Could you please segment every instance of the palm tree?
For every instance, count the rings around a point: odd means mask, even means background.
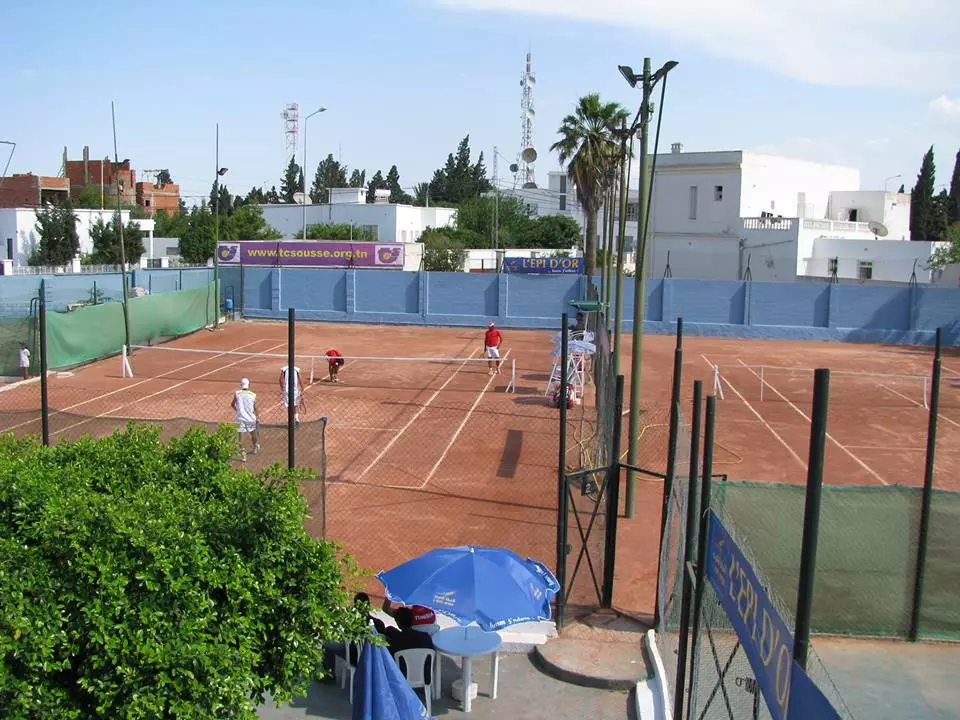
[[[585,272],[589,277],[595,273],[596,261],[597,217],[606,191],[610,185],[612,174],[611,169],[618,160],[619,148],[613,132],[628,119],[628,112],[618,102],[602,103],[597,92],[580,98],[574,113],[565,117],[558,131],[561,138],[550,147],[558,153],[561,164],[566,163],[568,177],[577,189],[578,198],[586,214],[585,240],[584,244]]]

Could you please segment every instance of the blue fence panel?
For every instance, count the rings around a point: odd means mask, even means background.
[[[0,306],[16,308],[23,306],[29,306],[31,300],[38,297],[42,278],[38,276],[2,276],[0,280]]]
[[[270,310],[272,293],[272,270],[268,268],[243,268],[243,310]]]
[[[669,303],[665,300],[664,320],[672,322],[678,317],[683,317],[685,322],[708,324],[717,324],[740,325],[744,324],[744,311],[746,283],[735,281],[711,281],[688,279],[665,279],[666,286],[665,293],[670,292]]]
[[[357,270],[355,274],[355,308],[357,312],[366,312],[396,314],[411,314],[415,315],[419,313],[419,273],[400,272],[389,270]]]
[[[291,307],[308,311],[321,312],[346,312],[347,308],[346,296],[347,278],[347,270],[325,270],[281,268],[277,270],[280,277],[280,308],[284,311]]]
[[[909,287],[865,286],[867,285],[835,285],[831,291],[837,294],[836,317],[831,319],[836,327],[842,328],[896,330],[905,331],[910,329],[912,311],[911,304],[911,291]]]
[[[61,310],[70,304],[81,302],[90,302],[93,298],[94,286],[100,298],[103,302],[121,301],[123,296],[123,275],[119,273],[84,273],[67,275],[45,276],[46,298],[49,309]]]
[[[437,273],[433,272],[427,274],[428,290],[427,313],[437,316],[477,316],[496,317],[498,313],[499,279],[498,274]]]
[[[750,284],[749,324],[754,325],[815,327],[829,327],[830,294],[832,285],[814,285],[758,282]]]
[[[548,275],[528,275],[512,274],[502,276],[507,285],[507,301],[506,316],[512,318],[535,318],[550,319],[558,322],[562,312],[574,313],[568,302],[580,298],[580,276]]]
[[[949,288],[918,288],[916,290],[917,307],[916,320],[916,329],[920,330],[935,331],[939,326],[944,328],[944,341],[950,344],[960,344],[960,290]]]

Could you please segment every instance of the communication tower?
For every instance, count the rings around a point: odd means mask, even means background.
[[[285,157],[295,156],[298,148],[299,120],[299,105],[296,103],[289,103],[284,108],[282,115],[284,121]]]
[[[533,91],[535,83],[535,76],[532,70],[532,53],[527,52],[525,70],[521,80],[522,95],[521,104],[521,115],[522,125],[521,148],[519,168],[519,178],[522,188],[536,188],[534,164],[537,158],[537,152],[533,145],[533,122],[535,115],[533,96]]]

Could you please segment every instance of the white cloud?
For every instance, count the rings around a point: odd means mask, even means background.
[[[713,55],[747,61],[807,83],[832,86],[865,86],[919,89],[942,89],[956,82],[956,69],[960,64],[960,48],[949,29],[960,27],[960,4],[954,0],[915,0],[911,3],[878,4],[872,0],[669,0],[481,0],[433,0],[439,5],[453,9],[495,11],[558,16],[578,20],[637,27],[657,31],[675,40],[690,43]]]
[[[929,103],[930,110],[934,113],[949,118],[953,118],[960,119],[960,98],[952,100],[944,94]]]

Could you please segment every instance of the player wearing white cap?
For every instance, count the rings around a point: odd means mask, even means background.
[[[241,457],[241,461],[246,461],[246,453],[243,443],[243,433],[250,433],[252,442],[252,452],[255,456],[260,453],[261,449],[259,441],[256,401],[256,394],[250,390],[250,382],[246,377],[240,381],[240,389],[235,392],[231,407],[235,410]]]
[[[295,424],[299,425],[300,421],[299,411],[307,412],[305,406],[302,395],[303,387],[300,368],[295,366],[293,374],[289,379],[293,382],[295,414],[294,418]],[[279,382],[282,395],[282,401],[285,408],[289,407],[288,366],[281,367]]]

